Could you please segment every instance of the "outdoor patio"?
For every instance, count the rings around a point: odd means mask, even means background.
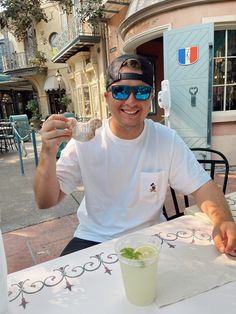
[[[0,165],[1,199],[0,203],[1,213],[1,226],[5,247],[9,273],[17,271],[45,261],[53,259],[59,256],[62,250],[72,237],[78,223],[76,213],[78,206],[83,196],[83,189],[82,187],[76,191],[58,206],[45,210],[39,210],[35,204],[32,186],[32,181],[35,169],[35,164],[32,143],[28,142],[26,146],[28,154],[23,160],[25,175],[21,174],[18,154],[16,150],[5,153],[0,155]],[[236,190],[236,168],[231,168],[227,189],[227,194]],[[166,202],[167,208],[171,208],[173,206],[169,195]],[[220,172],[215,180],[221,185],[222,179]],[[37,134],[37,147],[40,148],[40,140]]]

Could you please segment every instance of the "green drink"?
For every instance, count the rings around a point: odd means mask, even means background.
[[[157,268],[160,245],[160,240],[155,237],[138,234],[133,234],[117,240],[116,247],[116,251],[119,257],[119,258],[127,299],[133,304],[142,306],[150,304],[156,299],[157,275]]]

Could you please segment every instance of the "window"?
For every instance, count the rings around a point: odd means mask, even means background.
[[[84,98],[84,102],[85,114],[87,115],[91,115],[90,97],[89,88],[88,86],[84,86],[83,89]]]
[[[52,32],[49,36],[49,43],[52,48],[55,48],[56,47],[56,43],[55,43],[58,37],[58,33],[56,32]]]
[[[221,30],[215,31],[214,54],[214,66],[213,89],[213,111],[221,111],[236,110],[236,30]]]

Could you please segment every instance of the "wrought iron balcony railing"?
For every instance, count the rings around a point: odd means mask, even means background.
[[[99,42],[101,37],[99,25],[96,27],[92,27],[87,23],[81,23],[79,15],[78,15],[73,18],[69,24],[67,29],[65,29],[62,33],[57,36],[53,42],[55,56],[52,59],[53,62],[64,62],[78,50],[82,47],[90,46],[94,44]]]
[[[20,53],[14,53],[2,57],[3,73],[7,72],[16,71],[32,68],[39,67],[44,67],[45,63],[46,62],[42,62],[42,59],[37,57],[38,56],[30,56],[30,57],[24,52]],[[41,55],[43,55],[42,52]]]

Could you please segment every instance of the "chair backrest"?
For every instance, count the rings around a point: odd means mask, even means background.
[[[227,186],[229,170],[229,164],[227,159],[224,154],[216,150],[208,148],[191,148],[196,157],[198,161],[209,174],[214,181],[216,178],[216,173],[220,173],[221,177],[223,181],[221,185],[223,193],[225,194]],[[179,198],[176,194],[175,190],[170,187],[170,195],[171,195],[174,207],[174,214],[168,212],[165,206],[163,208],[163,213],[167,220],[170,220],[179,217],[183,215],[184,208],[181,210],[179,203]],[[183,200],[184,207],[189,207],[189,199],[187,195],[183,195],[185,196],[180,196]]]

